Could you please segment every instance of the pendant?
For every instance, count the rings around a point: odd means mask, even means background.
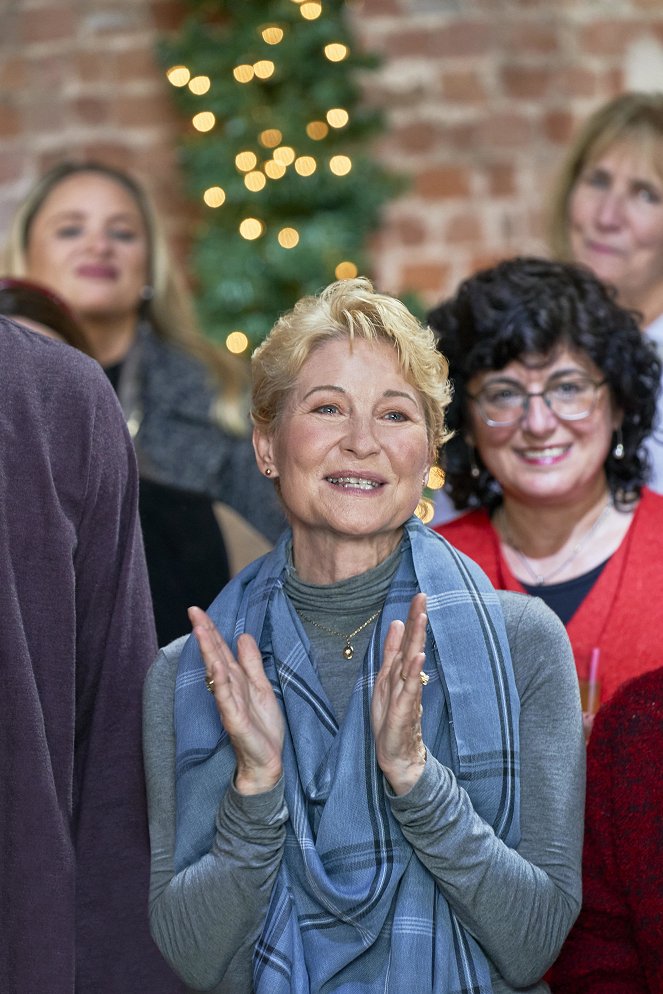
[[[348,660],[352,659],[354,652],[354,648],[348,640],[343,650],[344,657]]]

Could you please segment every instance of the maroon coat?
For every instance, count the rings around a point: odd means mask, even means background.
[[[3,682],[0,726],[0,992],[8,994],[162,994],[183,989],[162,960],[149,935],[147,913],[149,859],[140,740],[142,682],[156,649],[152,613],[137,514],[137,475],[133,451],[115,395],[99,365],[73,349],[0,319],[0,671]]]
[[[554,969],[553,991],[557,994],[661,994],[663,990],[663,667],[627,683],[597,715],[588,748],[586,832],[583,862],[583,907]]]

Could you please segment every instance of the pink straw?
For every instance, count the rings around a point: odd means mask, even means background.
[[[597,678],[599,665],[600,653],[600,648],[596,647],[592,649],[590,660],[588,686],[588,692],[587,709],[590,714],[594,714],[598,704],[598,682]]]

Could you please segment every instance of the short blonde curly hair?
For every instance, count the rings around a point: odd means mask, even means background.
[[[263,343],[254,351],[251,361],[253,387],[251,412],[254,425],[266,435],[274,434],[301,369],[312,352],[330,341],[359,339],[371,342],[385,342],[394,348],[402,375],[417,391],[421,397],[431,452],[435,452],[449,437],[445,424],[445,411],[451,399],[452,390],[448,377],[448,362],[438,350],[433,332],[420,323],[401,301],[389,295],[377,293],[368,279],[360,278],[332,283],[318,295],[301,298],[293,309],[280,317]]]

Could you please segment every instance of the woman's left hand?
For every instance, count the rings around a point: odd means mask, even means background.
[[[378,763],[394,792],[399,795],[406,793],[414,786],[423,771],[426,755],[421,733],[421,697],[423,684],[421,675],[425,661],[425,646],[427,619],[425,594],[419,593],[412,600],[406,623],[395,621],[391,623],[385,642],[383,662],[375,684],[371,705],[371,719]]]

